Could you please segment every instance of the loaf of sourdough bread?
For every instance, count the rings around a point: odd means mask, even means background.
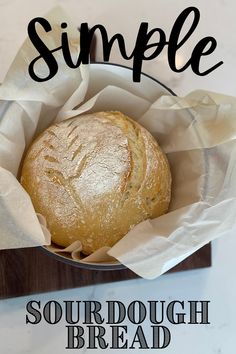
[[[112,246],[118,241],[135,225],[148,218],[155,218],[167,212],[171,195],[171,175],[167,159],[155,140],[147,130],[130,118],[119,112],[101,112],[77,116],[51,126],[34,141],[27,152],[23,165],[21,183],[32,199],[35,210],[46,218],[53,242],[61,246],[65,247],[77,240],[81,241],[84,254],[89,254],[104,246]]]

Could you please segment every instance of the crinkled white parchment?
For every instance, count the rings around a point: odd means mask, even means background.
[[[44,83],[36,83],[28,76],[28,65],[38,54],[27,38],[17,55],[0,90],[0,249],[37,246],[50,244],[50,235],[41,216],[37,217],[29,197],[17,180],[21,161],[24,153],[34,136],[54,122],[69,118],[85,112],[105,110],[119,110],[133,117],[151,132],[167,155],[170,164],[173,179],[171,207],[169,213],[153,220],[147,220],[134,227],[125,237],[109,250],[107,248],[89,257],[88,262],[105,263],[115,259],[122,263],[144,278],[152,279],[165,272],[204,245],[214,239],[228,233],[236,223],[236,98],[205,91],[196,91],[183,98],[169,95],[164,95],[157,99],[149,98],[147,92],[140,91],[138,84],[124,82],[124,78],[116,73],[109,72],[109,84],[105,70],[90,90],[91,95],[88,88],[91,82],[89,66],[82,66],[78,69],[68,69],[60,53],[56,54],[60,69],[54,78]],[[53,10],[47,17],[53,28],[52,32],[46,33],[42,32],[41,36],[48,46],[57,47],[61,32],[59,24],[65,21],[69,24],[69,36],[74,60],[79,52],[79,33],[62,12]],[[65,251],[74,255],[73,259],[79,260],[80,245],[76,244]],[[46,72],[43,61],[38,67],[39,72]]]

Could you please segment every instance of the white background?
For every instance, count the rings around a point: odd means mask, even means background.
[[[25,326],[25,305],[30,299],[41,300],[43,304],[52,299],[59,301],[68,300],[97,300],[105,304],[105,300],[120,300],[127,304],[134,300],[146,301],[151,300],[211,300],[209,315],[211,325],[170,325],[172,340],[170,346],[161,352],[168,354],[235,354],[236,312],[234,302],[236,298],[236,287],[235,272],[236,262],[235,251],[236,247],[235,230],[230,235],[213,243],[213,266],[208,269],[196,270],[177,274],[165,275],[154,281],[134,280],[104,285],[100,285],[53,293],[0,301],[0,353],[19,354],[31,354],[67,353],[65,322],[52,326],[43,324],[36,326]],[[198,77],[189,69],[181,74],[175,74],[168,68],[165,53],[158,59],[145,64],[143,70],[159,79],[172,88],[177,94],[182,95],[199,88],[216,91],[236,96],[236,71],[235,67],[236,49],[236,23],[235,19],[236,3],[232,0],[199,1],[179,0],[70,0],[65,1],[47,0],[36,1],[28,0],[0,0],[0,82],[2,81],[10,64],[27,33],[27,24],[33,17],[42,16],[55,5],[60,4],[78,25],[82,22],[88,22],[90,26],[100,23],[106,27],[111,35],[120,32],[125,36],[128,48],[133,48],[140,21],[149,22],[150,28],[157,27],[163,28],[168,35],[177,16],[186,6],[197,6],[201,12],[201,19],[199,25],[191,39],[184,47],[179,58],[180,63],[188,59],[195,44],[204,36],[210,35],[217,39],[218,46],[214,54],[204,59],[203,66],[211,66],[221,60],[225,61],[223,65],[207,77]],[[114,50],[111,61],[119,63],[124,61],[119,57],[118,52]],[[150,340],[150,329],[148,322],[142,327]],[[131,338],[134,329],[131,325],[129,329]],[[134,354],[140,350],[129,350]],[[186,307],[187,319],[188,321],[188,308]],[[76,350],[72,352],[87,352]]]

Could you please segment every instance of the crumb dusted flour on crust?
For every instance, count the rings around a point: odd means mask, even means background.
[[[22,184],[30,195],[36,211],[45,216],[54,242],[62,246],[66,246],[78,239],[82,242],[84,253],[88,254],[103,246],[111,246],[127,233],[131,227],[145,219],[155,217],[167,211],[170,199],[170,187],[171,179],[167,160],[156,142],[149,132],[132,120],[119,112],[101,112],[76,117],[51,126],[37,138],[30,148],[25,159],[22,172]]]

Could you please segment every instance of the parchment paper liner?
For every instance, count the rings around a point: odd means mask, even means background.
[[[89,82],[89,67],[82,66],[78,69],[74,70],[67,67],[60,53],[56,54],[60,69],[54,78],[42,84],[36,83],[28,77],[28,64],[37,54],[30,41],[26,40],[12,65],[0,90],[0,99],[12,102],[1,102],[0,135],[0,223],[1,230],[0,249],[48,245],[50,236],[42,217],[37,218],[29,197],[16,179],[23,153],[35,136],[54,121],[59,121],[88,111],[111,110],[120,110],[136,119],[154,135],[166,153],[170,162],[173,180],[171,209],[169,213],[156,219],[145,221],[136,226],[119,242],[107,252],[106,248],[80,262],[111,262],[116,259],[144,278],[151,279],[160,275],[210,241],[229,232],[235,224],[236,208],[236,170],[235,166],[236,152],[236,98],[198,90],[183,98],[163,96],[155,101],[148,101],[146,94],[139,91],[136,84],[132,86],[124,83],[126,90],[122,89],[122,78],[111,74],[110,85],[105,87],[101,81],[97,83],[94,97],[90,97],[87,89]],[[60,29],[59,24],[65,21],[70,23],[58,9],[47,16],[54,31],[49,33],[41,33],[44,42],[53,47],[59,44]],[[71,49],[75,60],[78,51],[78,31],[70,24]],[[60,253],[70,253],[74,260],[80,258],[80,244],[73,244],[69,250],[59,250]],[[36,70],[44,72],[42,61]],[[113,80],[117,86],[112,85]],[[53,252],[58,252],[54,247]]]

